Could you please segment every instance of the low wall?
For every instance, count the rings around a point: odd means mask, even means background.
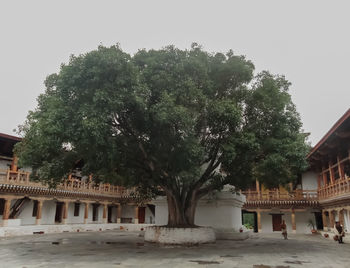
[[[7,237],[27,235],[40,234],[60,233],[67,232],[80,232],[97,231],[114,230],[137,231],[143,231],[146,227],[153,226],[152,224],[117,224],[111,223],[109,224],[78,224],[56,225],[32,225],[13,227],[0,227],[0,237]]]

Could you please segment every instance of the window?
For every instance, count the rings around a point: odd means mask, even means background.
[[[80,203],[75,203],[74,206],[74,216],[79,216],[80,208]]]
[[[34,202],[33,205],[32,217],[36,217],[37,216],[38,208],[38,201],[36,200],[32,201]]]
[[[4,207],[5,200],[4,199],[0,199],[0,215],[3,215]]]

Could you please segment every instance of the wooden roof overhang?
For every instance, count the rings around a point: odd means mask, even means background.
[[[64,190],[58,189],[41,187],[29,186],[18,185],[6,184],[0,184],[0,194],[6,194],[22,196],[26,196],[30,198],[39,197],[43,197],[52,199],[54,198],[82,200],[86,200],[107,201],[114,203],[122,203],[129,202],[135,199],[128,195],[115,196],[100,194],[89,192],[84,192]]]
[[[7,158],[12,158],[13,156],[13,151],[14,145],[18,142],[22,140],[21,138],[9,135],[2,133],[0,133],[0,156]]]
[[[328,166],[330,161],[336,158],[339,154],[348,154],[348,150],[350,149],[350,108],[346,112],[332,127],[323,137],[319,142],[315,145],[307,156],[307,160],[309,161],[311,169],[319,172],[322,168],[322,166]]]
[[[320,208],[320,203],[316,200],[279,200],[281,201],[275,200],[274,201],[268,200],[259,200],[255,201],[248,201],[244,204],[243,209],[258,209],[256,208],[264,209],[283,208],[281,209],[300,208],[313,208],[317,209]]]

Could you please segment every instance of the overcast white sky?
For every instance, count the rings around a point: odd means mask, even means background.
[[[202,0],[168,1],[164,0],[132,1],[90,1],[86,0],[62,1],[22,1],[0,0],[0,133],[14,134],[13,129],[24,121],[28,111],[35,108],[37,96],[44,91],[43,81],[47,75],[58,71],[61,63],[67,61],[70,54],[80,54],[94,49],[100,44],[108,46],[119,42],[124,50],[132,54],[140,48],[160,48],[171,43],[181,48],[189,48],[192,42],[200,43],[207,50],[224,52],[232,48],[236,54],[242,54],[254,62],[257,71],[268,70],[276,74],[284,74],[288,80],[292,82],[291,94],[303,121],[305,131],[311,132],[310,140],[314,145],[350,106],[350,94],[348,78],[350,77],[350,1],[304,1],[259,0],[253,1],[206,1]]]

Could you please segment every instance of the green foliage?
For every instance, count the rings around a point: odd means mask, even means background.
[[[244,213],[242,214],[243,218],[243,225],[248,229],[253,229],[254,227],[255,222],[254,221],[254,214],[252,213]]]
[[[83,163],[83,174],[94,174],[95,180],[127,185],[137,185],[146,193],[157,190],[158,186],[175,193],[185,199],[186,193],[196,190],[199,196],[220,188],[225,184],[232,184],[242,189],[257,178],[268,187],[292,181],[306,167],[305,156],[308,150],[305,140],[305,135],[300,132],[301,123],[288,91],[289,83],[282,77],[263,72],[254,77],[254,65],[242,56],[236,56],[230,50],[227,54],[207,52],[195,44],[188,50],[181,50],[171,46],[158,50],[141,50],[132,56],[122,51],[119,46],[105,47],[101,46],[96,50],[80,56],[72,56],[68,64],[63,64],[59,73],[48,76],[45,82],[46,92],[38,97],[38,105],[35,111],[30,112],[25,123],[19,128],[25,139],[15,147],[20,159],[20,165],[33,166],[33,177],[56,184],[73,169],[77,162]]]

